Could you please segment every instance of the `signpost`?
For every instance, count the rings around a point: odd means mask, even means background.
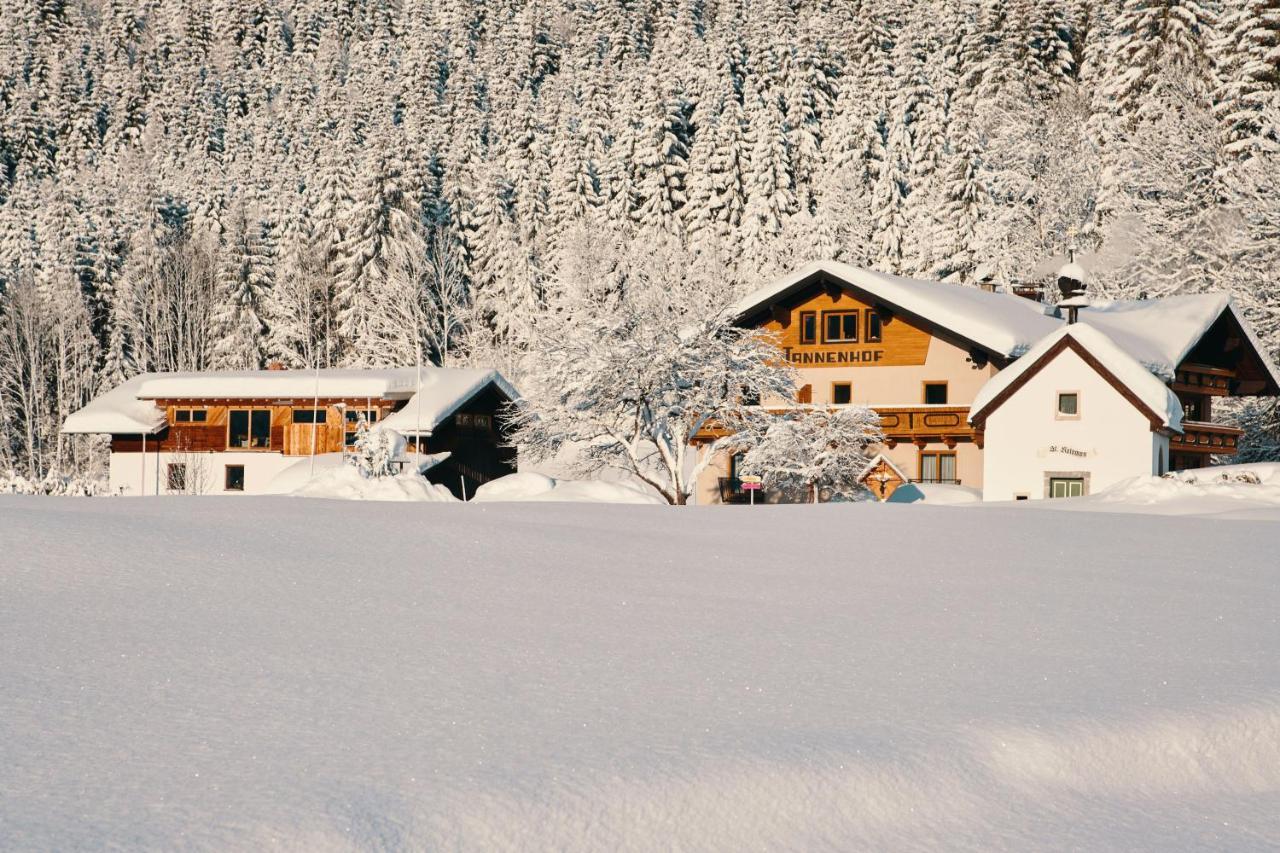
[[[741,488],[749,493],[749,497],[750,505],[754,505],[754,496],[756,491],[762,490],[762,478],[759,476],[750,475],[740,476]]]

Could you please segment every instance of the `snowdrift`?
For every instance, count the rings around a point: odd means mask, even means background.
[[[0,770],[0,846],[6,849],[369,850],[1267,850],[1280,836],[1280,600],[1275,558],[1280,530],[1274,523],[1098,514],[1082,524],[1061,512],[991,506],[975,512],[923,505],[895,513],[867,504],[677,510],[599,505],[342,503],[261,497],[101,500],[0,496],[0,648]]]
[[[1128,479],[1091,496],[1048,502],[1028,502],[1024,505],[1065,510],[1118,512],[1172,515],[1193,515],[1221,518],[1244,518],[1280,520],[1280,463],[1236,464],[1174,472],[1163,477],[1140,477]]]
[[[541,501],[564,502],[639,504],[667,504],[660,497],[631,482],[582,481],[560,480],[535,472],[519,472],[487,483],[479,487],[471,500],[475,502]]]
[[[887,503],[927,503],[941,505],[956,505],[981,503],[982,495],[980,490],[953,484],[929,483],[907,483],[898,487],[888,499]]]

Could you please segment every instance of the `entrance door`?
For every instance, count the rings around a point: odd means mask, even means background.
[[[1051,478],[1049,484],[1049,498],[1081,497],[1084,493],[1084,482],[1082,478]]]

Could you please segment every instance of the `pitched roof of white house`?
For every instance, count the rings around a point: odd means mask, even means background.
[[[224,371],[143,374],[98,397],[66,419],[61,430],[65,433],[151,434],[160,431],[166,424],[165,413],[151,401],[158,399],[251,399],[364,398],[408,400],[405,409],[382,422],[390,427],[408,432],[429,432],[492,382],[511,400],[519,395],[496,370],[423,367],[421,389],[417,384],[417,368],[398,368],[371,370],[336,369],[302,370]],[[420,394],[422,421],[417,423]]]
[[[981,387],[971,406],[970,421],[978,425],[993,411],[1043,366],[1069,348],[1079,353],[1092,368],[1106,377],[1141,411],[1151,419],[1153,425],[1181,432],[1182,406],[1175,393],[1145,365],[1141,363],[1100,329],[1084,323],[1063,326],[1043,339],[1014,363],[994,376]]]
[[[806,286],[814,276],[821,274],[865,292],[889,306],[928,321],[992,352],[1007,357],[1016,357],[1061,325],[1061,320],[1046,314],[1043,305],[1017,296],[939,282],[921,281],[858,268],[834,261],[817,261],[803,267],[789,275],[746,296],[732,309],[735,319],[739,320]]]
[[[405,434],[428,434],[483,389],[492,383],[511,401],[519,399],[518,393],[496,369],[458,369],[424,368],[421,390],[409,398],[405,406],[382,421],[383,426]]]

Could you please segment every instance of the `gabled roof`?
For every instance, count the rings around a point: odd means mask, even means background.
[[[1206,294],[1173,296],[1150,300],[1094,302],[1079,311],[1079,322],[1100,329],[1126,352],[1167,382],[1174,379],[1175,371],[1216,322],[1225,314],[1230,315],[1246,336],[1275,387],[1280,388],[1280,373],[1243,316],[1234,300],[1225,294]]]
[[[409,398],[405,406],[382,421],[382,425],[405,434],[429,434],[462,406],[491,385],[510,401],[519,399],[518,393],[498,371],[490,369],[424,368],[422,385],[419,391]]]
[[[1166,429],[1181,432],[1182,407],[1175,393],[1146,367],[1099,329],[1082,323],[1063,326],[1037,343],[1029,352],[987,381],[979,391],[971,406],[970,422],[981,429],[989,415],[1014,394],[1044,367],[1065,351],[1072,350],[1142,413],[1149,421],[1153,430]]]
[[[1062,324],[1060,320],[1045,314],[1044,306],[1021,297],[951,284],[915,280],[863,269],[832,261],[817,261],[745,297],[732,310],[735,321],[741,322],[822,279],[831,281],[906,315],[910,315],[957,336],[1001,358],[1015,358],[1031,348],[1039,340]]]
[[[910,479],[891,459],[882,453],[878,453],[875,457],[871,459],[858,475],[856,479],[857,482],[862,482],[876,467],[882,463],[886,465],[905,483],[909,483]]]

